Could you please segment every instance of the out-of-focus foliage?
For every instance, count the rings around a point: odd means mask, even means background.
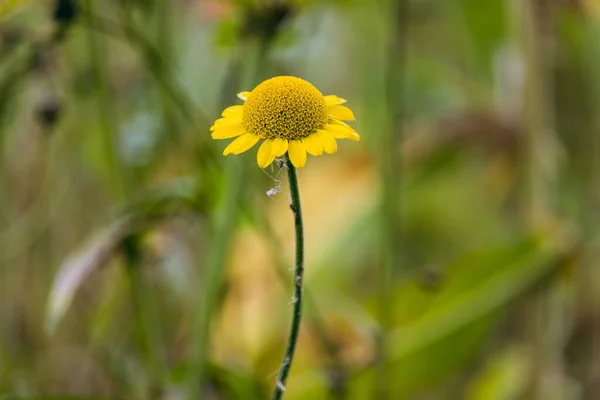
[[[361,143],[339,143],[339,154],[312,159],[299,173],[305,228],[307,302],[298,349],[285,394],[285,399],[416,399],[420,400],[597,399],[600,392],[598,331],[600,279],[596,266],[600,220],[600,121],[596,109],[600,101],[600,1],[594,0],[271,0],[57,0],[41,2],[0,0],[0,398],[163,399],[265,399],[273,386],[289,327],[294,236],[284,172],[275,167],[259,171],[253,150],[234,159],[220,156],[225,144],[210,140],[209,125],[238,93],[273,75],[295,75],[310,81],[324,93],[344,96],[356,114]],[[283,189],[272,199],[265,193],[273,188]]]

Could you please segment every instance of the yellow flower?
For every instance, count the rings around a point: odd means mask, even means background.
[[[222,114],[222,118],[218,119],[210,129],[213,139],[237,138],[224,149],[223,155],[243,153],[251,148],[260,140],[264,140],[257,152],[257,164],[264,169],[273,162],[275,158],[283,155],[287,152],[293,165],[298,168],[304,167],[308,153],[316,157],[325,153],[332,154],[337,151],[337,139],[347,139],[359,141],[360,137],[352,128],[342,121],[355,119],[351,109],[341,105],[347,101],[334,95],[324,96],[310,83],[299,78],[288,76],[270,78],[258,85],[253,91],[239,93],[238,97],[245,101],[245,105],[236,105],[226,108]]]

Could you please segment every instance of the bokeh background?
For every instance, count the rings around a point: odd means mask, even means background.
[[[361,143],[342,141],[337,155],[312,158],[299,173],[306,231],[306,306],[297,354],[287,388],[285,399],[552,400],[600,399],[600,281],[597,270],[600,219],[600,0],[0,0],[0,399],[264,399],[270,397],[290,326],[294,242],[286,175],[275,166],[263,171],[256,166],[255,150],[240,156],[221,157],[225,142],[211,140],[208,128],[226,105],[240,104],[235,94],[275,75],[294,75],[309,80],[324,93],[344,97],[356,114]]]

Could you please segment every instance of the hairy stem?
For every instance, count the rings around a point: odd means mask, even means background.
[[[304,288],[303,295],[303,299],[305,307],[305,323],[318,340],[328,358],[328,362],[323,366],[324,370],[328,377],[328,388],[331,399],[342,400],[346,399],[348,395],[348,371],[341,357],[339,344],[329,331],[325,323],[325,319],[318,309],[317,303],[308,288]],[[264,207],[259,211],[259,221],[260,231],[265,237],[269,243],[269,247],[273,251],[275,260],[277,277],[282,285],[286,285],[288,280],[288,270],[283,255],[280,242],[268,220]]]
[[[285,353],[277,379],[272,398],[274,400],[281,399],[283,394],[292,363],[300,330],[302,311],[303,280],[304,266],[303,226],[299,190],[296,170],[286,153],[286,160],[291,198],[291,203],[290,207],[294,216],[296,243],[296,261],[294,271],[294,284],[293,315],[290,333]]]

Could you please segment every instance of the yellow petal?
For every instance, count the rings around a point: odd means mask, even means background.
[[[334,118],[330,118],[329,123],[330,124],[340,125],[345,127],[353,131],[355,131],[351,126],[344,122]]]
[[[273,162],[276,156],[273,153],[272,149],[274,141],[270,139],[266,139],[260,147],[257,153],[257,163],[261,168],[265,168]]]
[[[330,124],[325,127],[325,130],[332,134],[334,138],[343,139],[347,139],[355,141],[359,141],[360,137],[354,130],[349,127],[341,125],[335,124]]]
[[[277,138],[273,140],[273,144],[271,150],[272,155],[274,155],[274,157],[279,157],[283,155],[288,149],[288,141],[284,139],[280,138]]]
[[[346,128],[352,132],[353,134],[348,139],[355,141],[360,141],[360,135],[350,126],[344,122],[336,119],[331,118],[329,122],[329,125],[338,125]]]
[[[234,154],[239,154],[248,150],[258,142],[260,138],[257,136],[250,133],[245,133],[239,137],[229,144],[224,150],[223,155]]]
[[[337,143],[335,139],[332,134],[324,130],[318,130],[316,134],[317,138],[321,141],[324,151],[329,154],[334,154],[337,150]]]
[[[348,107],[340,105],[334,105],[328,107],[328,113],[331,117],[342,120],[354,120],[355,118],[353,113]]]
[[[241,122],[241,113],[239,117],[230,117],[217,119],[211,127],[209,131],[213,131],[222,126],[230,124],[240,124]]]
[[[304,167],[307,158],[306,151],[303,144],[297,140],[289,141],[289,146],[288,151],[289,157],[292,163],[296,168],[300,168]]]
[[[210,128],[210,131],[212,131],[214,130],[220,125],[227,122],[229,120],[226,118],[219,118],[221,119],[217,119]]]
[[[243,106],[241,105],[235,105],[233,106],[227,107],[221,114],[223,117],[234,116],[239,113],[241,118],[241,113],[243,110]]]
[[[324,96],[327,106],[330,106],[342,104],[346,102],[346,100],[337,96],[333,95],[326,95],[328,96]]]
[[[237,94],[237,97],[245,101],[246,101],[248,97],[250,94],[250,92],[246,91],[245,91]]]
[[[224,124],[220,125],[212,132],[211,137],[214,139],[226,139],[239,136],[245,133],[246,131],[245,127],[238,123],[233,124]]]
[[[314,134],[302,139],[302,142],[306,151],[310,154],[314,156],[319,156],[323,154],[323,145],[321,141],[317,136]]]

